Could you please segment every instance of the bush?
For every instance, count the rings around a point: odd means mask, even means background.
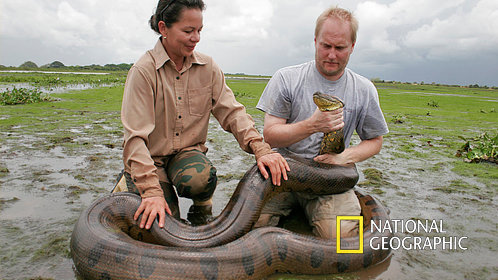
[[[46,94],[42,93],[38,88],[32,89],[20,88],[18,89],[14,87],[12,90],[8,89],[4,92],[0,92],[0,105],[9,105],[24,104],[40,102],[49,101],[54,100]]]

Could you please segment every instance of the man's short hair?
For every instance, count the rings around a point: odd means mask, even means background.
[[[327,9],[318,17],[316,21],[315,34],[315,39],[320,31],[323,24],[326,19],[335,17],[336,18],[350,23],[351,31],[351,37],[352,43],[356,42],[358,26],[359,25],[358,21],[354,15],[349,11],[345,9],[336,6]]]

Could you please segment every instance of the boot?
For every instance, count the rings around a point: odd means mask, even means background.
[[[193,226],[197,226],[206,224],[210,222],[214,219],[212,213],[212,205],[205,205],[207,206],[201,205],[191,205],[189,209],[189,211],[187,215],[187,219]]]

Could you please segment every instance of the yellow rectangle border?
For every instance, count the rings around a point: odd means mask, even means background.
[[[362,254],[363,252],[363,216],[337,216],[336,221],[336,253],[340,254],[343,253]],[[340,236],[340,225],[342,220],[358,220],[359,224],[359,249],[353,250],[343,250],[341,249]]]

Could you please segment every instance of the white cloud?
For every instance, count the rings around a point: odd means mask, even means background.
[[[366,1],[359,4],[355,12],[360,22],[359,36],[364,50],[369,53],[386,54],[392,54],[412,47],[409,43],[402,41],[403,35],[424,23],[443,14],[450,9],[455,9],[465,0],[441,0],[436,3],[430,0],[420,0],[415,4],[410,0],[399,0],[388,4],[381,4],[371,1]]]
[[[475,55],[479,52],[487,51],[497,54],[498,36],[498,2],[491,0],[481,0],[467,12],[467,10],[459,9],[450,16],[443,18],[436,18],[431,22],[409,32],[406,36],[404,43],[407,46],[425,51],[429,59],[449,59],[452,57],[469,54]]]
[[[494,0],[443,0],[435,2],[430,0],[423,0],[415,2],[408,0],[396,0],[382,3],[378,1],[363,1],[359,3],[355,11],[360,23],[358,42],[350,64],[357,71],[369,77],[381,77],[385,79],[393,79],[414,81],[441,82],[459,84],[469,84],[474,83],[494,85],[498,84],[498,80],[490,73],[496,73],[498,69],[498,8],[498,2]],[[462,66],[462,71],[455,71],[457,66]]]
[[[74,55],[64,58],[59,58],[70,64],[104,64],[108,63],[133,62],[146,50],[151,48],[157,37],[149,27],[148,21],[153,12],[155,0],[140,1],[140,5],[135,1],[131,0],[109,1],[89,1],[75,0],[71,1],[51,0],[25,0],[21,2],[17,0],[4,0],[0,34],[12,38],[31,38],[54,52]],[[26,55],[25,60],[36,60]]]
[[[204,17],[204,34],[209,40],[235,44],[245,44],[267,38],[268,34],[269,23],[273,15],[273,6],[270,0],[254,0],[250,2],[243,0],[233,0],[231,1],[207,1],[207,8]]]
[[[77,46],[84,47],[88,47],[91,43],[92,35],[95,29],[97,21],[93,18],[76,10],[67,2],[63,1],[58,6],[56,16],[49,21],[52,26],[47,26],[50,36],[43,39],[53,40],[50,43],[63,47]]]
[[[355,14],[359,21],[359,25],[358,38],[359,42],[363,47],[363,51],[370,52],[391,53],[396,51],[400,48],[397,42],[389,36],[388,29],[394,24],[394,13],[388,6],[369,1],[359,4]]]
[[[354,11],[360,23],[357,45],[350,61],[351,68],[368,77],[404,79],[402,75],[412,75],[423,73],[437,81],[436,77],[456,79],[455,72],[450,78],[442,69],[454,67],[455,63],[484,69],[483,73],[498,73],[498,0],[419,0],[415,2],[411,0],[318,0],[311,3],[304,0],[205,0],[207,8],[204,14],[204,28],[198,50],[211,55],[225,72],[242,72],[254,74],[273,74],[278,68],[314,59],[313,35],[316,17],[327,7],[337,4],[341,7]],[[0,19],[0,65],[19,65],[29,59],[43,65],[57,59],[69,65],[80,65],[134,62],[147,50],[154,46],[158,36],[149,28],[148,21],[154,11],[157,0],[46,0],[0,0],[2,15]],[[487,83],[497,85],[498,79],[491,74],[487,74]],[[473,83],[483,83],[481,75],[475,74]],[[423,70],[419,73],[415,66],[423,66]]]

